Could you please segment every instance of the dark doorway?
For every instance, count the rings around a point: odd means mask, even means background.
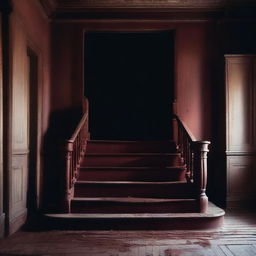
[[[88,98],[90,103],[90,131],[93,139],[134,140],[163,140],[171,138],[171,109],[173,98],[173,81],[174,37],[174,33],[170,31],[166,32],[143,32],[137,33],[105,32],[85,33],[85,94]]]
[[[27,55],[28,53],[29,79],[29,153],[28,186],[27,202],[28,214],[28,218],[33,218],[36,212],[37,208],[37,190],[36,186],[37,182],[37,147],[38,125],[38,119],[37,121],[38,113],[38,58],[35,52],[28,47]]]

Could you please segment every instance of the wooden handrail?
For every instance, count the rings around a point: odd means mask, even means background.
[[[79,132],[82,128],[83,124],[85,123],[87,118],[88,118],[88,113],[87,111],[84,115],[83,113],[83,116],[78,125],[76,128],[76,129],[70,139],[66,140],[66,141],[70,143],[74,143],[74,142],[78,136]]]
[[[198,201],[198,210],[203,213],[207,211],[208,202],[208,198],[206,194],[207,176],[207,154],[209,151],[207,146],[211,143],[208,141],[200,141],[196,139],[186,126],[179,118],[177,115],[173,115],[173,137],[177,144],[183,160],[186,167],[186,172],[187,182],[194,183],[197,191]]]
[[[66,139],[65,150],[65,157],[66,161],[65,168],[65,180],[64,185],[65,183],[64,196],[64,204],[63,208],[64,212],[69,213],[70,211],[70,203],[74,193],[74,184],[77,179],[79,175],[79,169],[80,163],[85,153],[88,137],[89,132],[88,131],[88,118],[89,120],[88,108],[89,104],[87,99],[85,99],[86,106],[87,106],[81,119],[70,139]]]

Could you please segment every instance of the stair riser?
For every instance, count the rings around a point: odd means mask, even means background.
[[[92,218],[76,219],[57,219],[53,218],[51,219],[47,219],[44,225],[45,227],[49,227],[52,229],[77,230],[205,230],[220,228],[223,224],[224,216],[219,217],[209,218],[198,217],[197,219],[188,217],[184,218],[150,218],[144,219],[136,218],[138,219],[131,218],[121,219],[117,218],[113,219],[96,219]]]
[[[87,148],[87,152],[90,153],[100,153],[104,152],[113,153],[135,153],[142,152],[147,153],[162,152],[160,153],[176,152],[176,145],[173,143],[164,142],[160,143],[150,143],[144,142],[138,143],[140,142],[134,143],[114,143],[116,142],[111,143],[109,142],[107,143],[89,142]]]
[[[89,169],[83,170],[83,168],[80,172],[79,176],[79,180],[92,181],[148,181],[181,181],[185,180],[185,170],[179,169],[164,170],[158,169],[140,170],[136,169],[126,170],[114,170]]]
[[[148,185],[142,184],[75,184],[75,197],[136,197],[168,198],[195,198],[195,191],[192,186],[186,186],[179,184],[171,184],[165,185],[159,184],[155,185],[147,184]]]
[[[108,166],[112,167],[121,166],[153,166],[163,167],[170,166],[175,166],[183,164],[179,156],[144,156],[146,157],[140,156],[86,156],[81,165],[82,166],[88,166],[86,167],[95,166],[102,166],[106,167]]]
[[[139,203],[133,204],[129,203],[111,202],[79,202],[76,201],[72,202],[71,211],[73,213],[144,213],[145,211],[148,213],[181,213],[179,212],[187,213],[196,212],[198,209],[195,201],[191,202],[179,202],[157,203]]]

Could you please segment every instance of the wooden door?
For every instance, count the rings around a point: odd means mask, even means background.
[[[9,149],[8,192],[8,207],[7,211],[8,219],[8,230],[9,234],[14,232],[25,223],[27,214],[27,192],[28,170],[29,144],[29,86],[27,48],[27,42],[26,35],[21,24],[16,16],[12,14],[10,21],[10,71],[9,106],[10,104],[9,113],[10,117],[9,119],[11,128],[9,132]]]
[[[249,206],[255,205],[256,191],[256,163],[255,159],[256,145],[256,55],[226,55],[226,139],[227,171],[227,203],[228,207],[248,205]]]

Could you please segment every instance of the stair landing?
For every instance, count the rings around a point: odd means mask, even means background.
[[[216,229],[222,226],[225,212],[220,208],[209,202],[208,211],[205,213],[149,213],[109,214],[97,213],[89,214],[81,213],[59,214],[46,214],[45,219],[51,228],[54,229],[89,230],[195,230]]]

